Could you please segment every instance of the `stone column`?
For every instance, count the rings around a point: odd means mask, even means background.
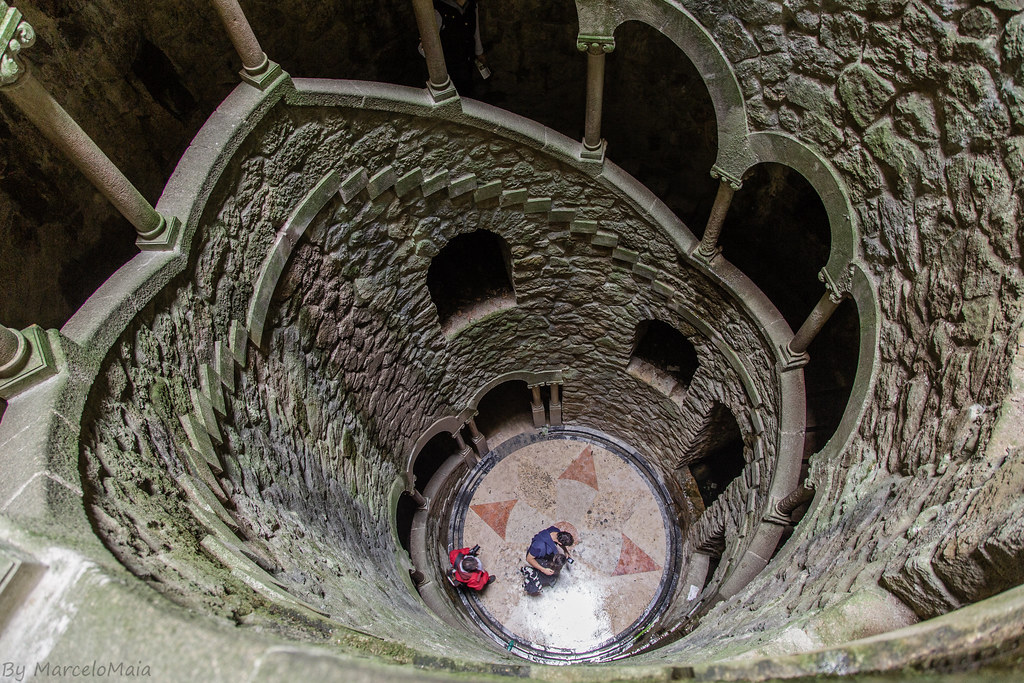
[[[428,91],[435,102],[439,102],[458,96],[454,86],[449,77],[441,44],[432,0],[412,0],[413,8],[426,60],[429,77],[427,84]]]
[[[545,409],[541,395],[541,384],[529,385],[532,392],[531,406],[534,425],[537,429],[546,425]]]
[[[231,41],[243,64],[243,69],[240,73],[241,78],[246,82],[261,90],[266,89],[282,72],[279,65],[269,60],[259,43],[237,0],[211,0],[223,23]]]
[[[549,385],[551,391],[549,407],[550,415],[550,421],[551,425],[558,426],[562,424],[562,408],[560,398],[560,384],[553,382]]]
[[[585,129],[581,158],[603,160],[605,144],[601,137],[601,120],[602,114],[605,55],[613,51],[615,46],[613,36],[591,36],[579,35],[577,42],[577,49],[587,54],[587,89]]]
[[[19,49],[33,45],[35,38],[34,28],[23,20],[17,9],[0,2],[0,13],[5,14],[0,30],[0,47],[4,48],[0,62],[0,89],[47,138],[62,151],[104,196],[132,223],[139,235],[137,243],[142,250],[168,250],[173,248],[179,225],[177,218],[161,216],[36,79],[19,58]]]
[[[700,243],[691,255],[707,263],[711,262],[721,251],[718,244],[723,222],[735,192],[740,189],[742,181],[716,166],[711,169],[712,178],[720,179],[720,183],[713,206]]]
[[[808,347],[830,318],[849,290],[849,281],[843,285],[834,281],[826,269],[822,269],[819,273],[819,279],[825,283],[826,291],[821,297],[807,318],[787,345],[781,348],[784,360],[783,370],[789,370],[803,367],[809,360]]]
[[[475,423],[475,417],[468,420],[467,424],[470,429],[473,445],[480,458],[484,456],[490,451],[485,436],[480,432]]]
[[[471,466],[477,463],[479,459],[474,452],[471,446],[466,443],[462,435],[461,430],[457,430],[451,434],[457,442],[460,449],[458,455],[467,465]]]

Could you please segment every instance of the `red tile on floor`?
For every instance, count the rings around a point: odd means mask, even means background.
[[[596,490],[599,490],[598,484],[591,446],[588,445],[583,451],[566,469],[560,476],[559,479],[566,479],[578,481],[587,485]]]
[[[615,576],[648,572],[653,571],[658,571],[662,568],[656,564],[653,559],[624,534],[622,534],[623,543],[618,563],[612,575]]]
[[[504,540],[508,521],[511,512],[519,499],[513,499],[511,500],[482,504],[471,505],[471,510],[474,512]]]

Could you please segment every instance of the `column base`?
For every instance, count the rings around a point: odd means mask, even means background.
[[[784,527],[793,526],[792,518],[788,515],[785,515],[779,511],[778,506],[780,500],[776,499],[771,499],[768,509],[763,518],[764,522]]]
[[[690,255],[695,260],[704,264],[705,265],[710,266],[716,257],[722,253],[722,250],[720,246],[716,246],[707,251],[702,248],[703,243],[693,250]]]
[[[545,411],[543,405],[538,408],[536,406],[532,408],[532,416],[534,425],[537,429],[546,426]]]
[[[140,234],[136,241],[137,247],[142,251],[171,251],[177,247],[178,238],[181,231],[181,222],[177,217],[161,215],[161,221],[159,226],[145,236]]]
[[[796,353],[791,350],[788,344],[779,346],[782,357],[782,371],[790,371],[804,367],[808,363],[810,358],[808,352]]]
[[[450,77],[445,84],[438,86],[429,81],[427,83],[427,90],[435,104],[439,104],[446,101],[459,99],[459,95]]]
[[[53,353],[46,331],[37,325],[33,325],[21,332],[28,346],[28,354],[18,371],[11,377],[0,379],[0,398],[7,400],[28,388],[58,373]]]
[[[589,147],[584,141],[580,154],[580,158],[584,160],[598,161],[602,163],[604,162],[606,149],[607,145],[606,140],[602,139],[596,147],[593,148]]]
[[[480,459],[476,453],[468,444],[459,454],[459,456],[467,465],[471,467],[478,463]]]
[[[279,64],[268,59],[267,58],[262,66],[251,69],[243,68],[239,73],[242,80],[262,91],[264,91],[282,75],[283,71]]]

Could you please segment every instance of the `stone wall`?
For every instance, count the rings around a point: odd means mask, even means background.
[[[714,612],[689,645],[727,648],[734,645],[720,635],[734,632],[745,647],[787,637],[774,628],[804,629],[801,637],[818,638],[807,619],[793,621],[790,615],[831,608],[882,583],[924,619],[1020,583],[1019,560],[1024,550],[1014,522],[1021,456],[1015,448],[985,449],[998,414],[1010,412],[1007,371],[1017,351],[1021,317],[1019,206],[1021,110],[1019,104],[1021,14],[1017,3],[866,3],[685,3],[712,32],[735,64],[754,127],[787,131],[814,144],[833,159],[857,206],[862,255],[877,278],[882,316],[881,342],[876,384],[857,436],[811,461],[811,481],[816,487],[816,503],[778,558],[732,607],[757,609],[758,617],[739,630],[738,610]],[[894,612],[899,608],[874,603],[856,618],[868,620],[871,608]]]
[[[36,30],[37,44],[22,53],[39,80],[151,203],[155,203],[183,150],[213,110],[239,82],[240,63],[211,2],[136,3],[125,0],[19,0],[13,3]],[[0,96],[0,150],[7,161],[0,176],[0,251],[17,257],[18,267],[0,269],[0,323],[10,326],[60,327],[101,282],[136,253],[134,229],[7,99]],[[356,78],[420,86],[425,80],[425,69],[416,50],[416,27],[409,3],[387,0],[369,6],[329,2],[318,8],[293,0],[248,4],[244,7],[264,50],[292,74],[313,77]]]
[[[740,79],[753,128],[784,131],[811,143],[834,163],[850,191],[862,237],[859,256],[869,266],[880,296],[881,340],[873,388],[857,433],[846,443],[833,443],[811,462],[816,501],[786,546],[751,589],[713,611],[690,638],[658,656],[749,647],[803,629],[808,648],[825,641],[806,624],[856,595],[876,595],[879,584],[913,608],[914,618],[932,616],[1020,582],[1019,473],[1018,428],[1007,441],[992,438],[996,417],[1010,414],[1009,369],[1017,353],[1020,316],[1019,180],[1024,166],[1021,141],[1022,17],[1015,2],[840,1],[823,6],[801,1],[751,2],[683,2],[724,48]],[[96,389],[83,457],[94,521],[114,550],[141,576],[157,570],[174,547],[196,548],[192,521],[161,532],[165,505],[188,521],[165,471],[175,472],[172,446],[151,447],[183,439],[174,413],[190,406],[186,389],[199,380],[185,359],[205,358],[243,312],[261,259],[289,208],[352,143],[368,133],[340,126],[325,136],[323,122],[301,116],[268,129],[226,183],[217,214],[208,217],[194,283],[179,283],[182,304],[166,299],[129,333]],[[47,85],[149,197],[159,188],[161,163],[171,163],[189,135],[206,105],[220,100],[237,64],[208,9],[95,3],[41,3],[19,3],[44,40],[27,55]],[[8,288],[34,276],[49,298],[68,298],[46,283],[60,281],[49,264],[65,253],[88,253],[100,239],[97,225],[117,220],[73,172],[36,141],[2,97],[0,112],[17,149],[4,176],[5,253],[26,254],[23,279],[5,268],[5,302],[28,301],[47,316],[11,312],[6,324],[60,320],[69,303],[54,314],[39,296]],[[272,361],[297,377],[268,382],[264,395],[242,382],[267,416],[283,410],[281,424],[325,425],[299,400],[321,348],[344,348],[328,323],[311,338],[293,290],[306,286],[294,271],[288,275],[272,348],[292,354]],[[629,304],[634,276],[575,257],[577,244],[547,236],[565,231],[478,207],[449,215],[488,220],[491,229],[532,232],[549,253],[531,264],[529,253],[519,253],[520,271],[564,278],[572,266],[598,283],[612,281],[611,304],[629,320],[654,313]],[[98,35],[137,36],[145,24],[145,35],[201,87],[184,86],[201,105],[181,123],[129,71],[136,51],[123,46],[110,53]],[[460,335],[454,347],[466,356],[493,329],[506,325],[539,339],[547,321],[519,309]],[[671,248],[638,238],[635,225],[623,220],[622,245],[683,276],[673,284],[682,289],[700,277],[677,265]],[[297,452],[298,432],[282,436],[281,469],[282,475],[313,471],[319,454]],[[444,242],[439,223],[403,224],[399,215],[394,229],[423,245],[422,263]],[[431,168],[472,162],[451,152],[447,131],[437,129],[437,154],[413,152],[408,158]],[[378,436],[369,423],[343,422],[322,438],[354,446],[356,432],[372,445]],[[306,244],[295,263],[311,263],[331,274],[330,251],[348,243],[336,235],[337,243]],[[345,275],[369,303],[392,290],[374,272]],[[168,593],[185,595],[218,570],[196,563],[194,576],[166,581]],[[379,150],[351,152],[350,163],[373,169],[407,157]],[[593,341],[612,369],[621,361],[625,333]],[[456,406],[474,390],[434,376],[444,401]],[[539,196],[562,197],[555,170],[534,185]],[[261,21],[293,21],[282,3],[256,11]],[[227,617],[244,604],[222,595],[207,610]],[[261,38],[294,42],[294,34],[258,23]],[[614,414],[615,406],[580,402],[578,415]],[[276,504],[305,496],[281,486],[265,496]],[[83,232],[51,241],[49,226],[76,229],[81,209]],[[398,467],[391,443],[376,444],[388,472]],[[634,387],[608,373],[604,387],[636,396]],[[404,142],[383,115],[376,138]],[[362,478],[356,457],[339,462],[344,476]],[[365,60],[375,41],[362,37],[350,42]],[[595,216],[621,218],[595,194]],[[80,63],[95,65],[97,80],[77,79]],[[600,313],[584,303],[576,311],[581,325]],[[754,349],[750,356],[767,377],[771,362]],[[118,151],[121,138],[154,145]],[[543,49],[522,51],[538,61],[554,58]],[[548,357],[565,365],[572,354],[562,348]],[[516,163],[501,165],[503,177],[518,178]],[[76,287],[82,282],[73,269],[58,268]],[[272,510],[252,499],[253,519]],[[740,329],[728,342],[742,345],[749,333]],[[351,527],[374,523],[357,511]],[[527,151],[522,173],[537,167]],[[319,75],[315,63],[296,75]],[[334,52],[317,48],[311,61]],[[124,102],[108,110],[96,101]],[[137,121],[127,111],[151,112]],[[523,27],[523,46],[535,46]]]
[[[392,530],[392,496],[415,440],[437,419],[459,413],[486,383],[503,372],[560,369],[565,380],[564,421],[600,429],[635,444],[671,477],[686,439],[678,405],[626,373],[638,322],[653,318],[691,329],[670,303],[676,300],[718,332],[722,343],[742,354],[763,401],[759,409],[767,432],[762,459],[720,499],[730,520],[729,557],[738,556],[765,497],[775,452],[778,394],[769,349],[755,322],[701,273],[677,260],[675,244],[607,186],[527,149],[479,131],[413,117],[281,104],[263,122],[226,169],[197,233],[194,268],[139,316],[107,361],[84,421],[82,463],[90,516],[99,535],[129,569],[175,600],[224,619],[304,638],[323,639],[325,626],[309,615],[310,610],[391,643],[424,643],[425,649],[454,654],[405,581],[407,567]],[[254,284],[276,234],[317,181],[329,172],[389,167],[399,176],[420,168],[427,178],[444,169],[453,180],[474,173],[480,186],[497,179],[524,200],[474,199],[474,193],[387,190],[379,195],[335,193],[310,224],[279,280],[261,346],[239,352],[244,372],[223,371],[213,393],[205,365],[217,362],[220,345],[245,317]],[[453,236],[479,229],[500,234],[510,246],[517,306],[493,313],[446,337],[425,283],[431,259]],[[229,540],[304,608],[290,613],[247,585],[211,548],[209,520],[196,510],[187,483],[197,440],[180,417],[205,406],[216,466],[206,484],[225,503]],[[703,385],[736,412],[741,429],[753,441],[752,407],[738,377],[716,346],[697,336]],[[574,232],[558,208],[600,225],[598,233]],[[529,210],[542,197],[559,197],[551,212]],[[633,267],[676,261],[682,273]],[[674,298],[655,292],[654,275],[675,290]]]

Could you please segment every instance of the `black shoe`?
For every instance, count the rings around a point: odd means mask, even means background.
[[[496,577],[492,575],[493,576],[490,576],[486,584],[484,585],[490,585],[490,584],[495,582],[496,581]]]

